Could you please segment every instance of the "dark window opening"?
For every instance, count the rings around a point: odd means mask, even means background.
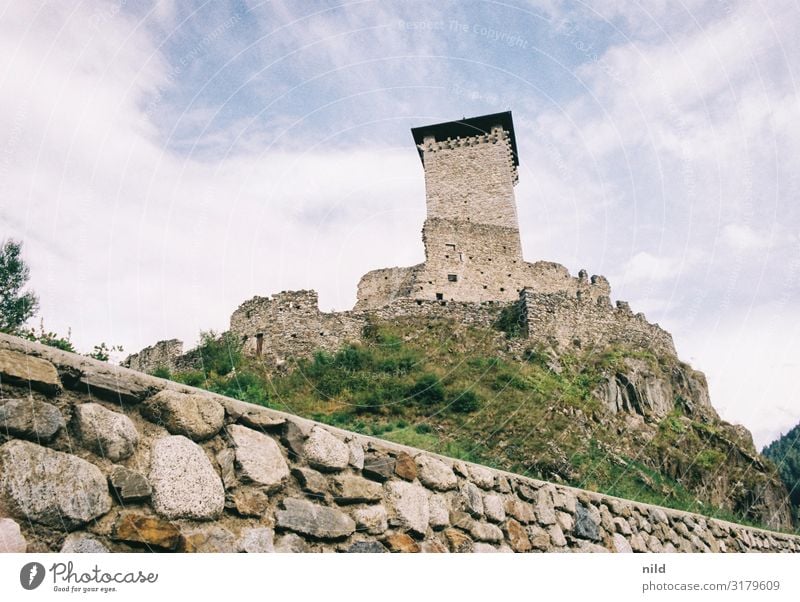
[[[445,258],[448,258],[449,260],[450,257],[448,253],[447,255],[446,253]]]
[[[436,293],[436,300],[443,300],[443,293]]]
[[[487,285],[483,285],[483,289],[487,289],[488,288]]]
[[[502,286],[500,289],[501,292],[504,292],[505,290]]]
[[[446,250],[455,251],[456,247],[456,245],[452,243],[447,243],[445,244]]]
[[[448,274],[448,276],[447,277],[449,282],[457,282],[458,280],[458,276],[455,274]]]
[[[263,347],[263,333],[257,333],[256,336],[256,356],[260,356],[262,355]]]
[[[418,305],[422,305],[422,301],[420,300],[416,300],[416,304]]]

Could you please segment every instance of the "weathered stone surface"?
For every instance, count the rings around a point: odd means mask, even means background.
[[[449,514],[449,521],[452,526],[468,531],[471,527],[474,520],[468,513],[460,510],[451,510]]]
[[[494,472],[487,468],[475,465],[468,465],[469,478],[478,486],[483,489],[490,490],[494,487],[495,479]]]
[[[272,415],[267,409],[256,407],[246,404],[236,421],[246,427],[259,431],[274,431],[280,429],[286,422],[285,418]]]
[[[347,443],[350,452],[349,463],[350,465],[358,470],[360,470],[364,468],[365,455],[363,446],[359,440],[355,438],[350,438]]]
[[[364,508],[358,508],[353,511],[357,531],[361,532],[365,532],[372,535],[378,535],[384,533],[388,528],[388,518],[386,510],[383,506],[377,505]]]
[[[290,530],[319,539],[338,539],[351,535],[355,530],[355,522],[347,515],[337,509],[321,506],[304,500],[293,498],[288,498],[283,501],[284,509],[276,511],[276,523],[278,528]]]
[[[505,501],[504,507],[507,514],[513,517],[523,524],[527,524],[535,521],[535,515],[533,509],[530,504],[521,501],[515,498],[510,498]]]
[[[99,541],[94,538],[81,533],[72,533],[66,537],[59,552],[66,553],[108,553],[109,549]]]
[[[10,518],[0,518],[0,553],[25,553],[27,550],[27,542],[25,538],[22,534],[18,523]]]
[[[23,438],[38,442],[51,440],[60,429],[65,426],[64,420],[57,406],[31,398],[26,399],[16,399],[0,400],[0,424],[0,433],[7,434],[11,436]]]
[[[512,489],[508,479],[505,475],[499,474],[496,476],[497,481],[496,490],[501,493],[507,494],[512,493]]]
[[[468,553],[473,551],[473,541],[469,536],[458,530],[453,528],[449,528],[442,531],[448,544],[450,551],[456,553]]]
[[[299,467],[291,470],[292,475],[296,478],[301,487],[305,492],[318,497],[324,497],[330,490],[328,478],[317,471],[309,468]]]
[[[472,553],[498,553],[501,551],[497,548],[487,543],[481,542],[474,542]]]
[[[537,502],[537,490],[526,483],[521,482],[517,482],[515,488],[516,491],[519,497],[526,501]]]
[[[153,381],[147,377],[108,363],[89,360],[83,360],[70,371],[69,377],[65,376],[64,384],[68,387],[97,398],[120,404],[136,404],[150,396],[154,391]]]
[[[429,523],[432,528],[437,530],[449,526],[449,511],[446,499],[442,494],[432,494],[429,498]]]
[[[184,518],[206,520],[217,518],[223,511],[225,497],[223,484],[202,449],[188,438],[178,435],[157,439],[152,446],[149,479],[152,489],[152,506],[158,514],[168,519]]]
[[[26,441],[12,440],[0,446],[0,497],[13,515],[59,529],[73,529],[108,512],[111,506],[106,479],[98,468],[89,462],[68,454],[51,450]]]
[[[506,518],[506,514],[503,505],[503,501],[501,497],[497,495],[485,495],[483,501],[484,513],[487,519],[492,522],[499,523],[503,522]]]
[[[195,441],[205,440],[217,434],[223,427],[225,414],[223,406],[209,396],[198,394],[189,394],[168,390],[162,390],[142,404],[141,409],[142,415],[152,421],[163,426],[173,435],[183,435]]]
[[[247,517],[262,517],[269,507],[269,497],[260,490],[251,488],[238,488],[229,495],[229,503],[225,506],[232,507],[240,516]]]
[[[151,496],[152,490],[150,485],[144,475],[129,469],[123,466],[115,466],[110,473],[109,480],[112,490],[118,500],[122,503],[130,503],[145,500]]]
[[[377,541],[359,541],[342,550],[347,553],[387,553],[388,551],[384,545]]]
[[[448,549],[442,543],[437,540],[426,540],[420,543],[420,548],[422,553],[447,553]]]
[[[562,547],[567,545],[567,541],[560,526],[556,525],[553,525],[548,529],[548,533],[550,537],[552,544],[557,547]]]
[[[38,390],[50,395],[58,393],[61,389],[61,383],[54,365],[46,360],[19,352],[0,348],[0,386],[6,383],[20,385]]]
[[[612,537],[612,542],[613,550],[618,553],[632,553],[633,551],[630,544],[624,536],[616,532]]]
[[[542,525],[548,525],[555,524],[556,520],[555,510],[550,490],[543,487],[538,491],[535,510],[538,522]]]
[[[413,458],[408,454],[404,452],[397,453],[396,459],[395,472],[399,477],[409,481],[414,481],[417,477],[417,467]]]
[[[652,523],[669,524],[669,520],[666,514],[663,509],[654,506],[649,508],[649,515]]]
[[[476,485],[470,482],[465,482],[460,489],[460,500],[464,510],[474,517],[482,517],[484,512],[483,499],[483,495]]]
[[[215,457],[217,462],[224,487],[226,490],[234,487],[237,485],[237,481],[235,473],[235,451],[226,447],[218,452]]]
[[[304,443],[307,438],[310,428],[306,428],[304,423],[300,423],[293,420],[287,420],[283,428],[281,436],[281,441],[287,448],[290,458],[295,459],[299,458],[303,456]]]
[[[529,538],[532,548],[542,551],[550,550],[551,544],[550,536],[547,531],[537,525],[532,525],[527,528]]]
[[[418,475],[421,482],[428,487],[435,490],[444,491],[456,488],[458,484],[458,480],[451,467],[440,460],[426,454],[421,454],[415,457],[418,468]]]
[[[470,530],[470,534],[474,540],[481,541],[498,543],[503,541],[503,534],[500,528],[496,525],[473,521]]]
[[[348,466],[350,457],[350,450],[347,445],[322,427],[314,427],[304,445],[304,452],[305,458],[309,465],[320,470],[329,472],[340,471]]]
[[[274,546],[274,531],[269,528],[247,528],[242,530],[238,544],[239,551],[247,553],[270,553],[275,551]]]
[[[527,534],[521,524],[512,518],[507,520],[504,526],[508,541],[510,545],[515,552],[527,552],[531,550],[532,546]]]
[[[290,474],[288,465],[274,439],[257,431],[238,425],[229,425],[225,428],[235,451],[236,465],[243,481],[253,483],[262,487],[271,492],[279,489]]]
[[[139,435],[131,419],[123,414],[109,410],[97,403],[86,403],[76,406],[74,417],[76,431],[84,446],[96,454],[113,462],[117,462],[131,456],[135,450],[139,440]]]
[[[133,513],[126,513],[117,518],[111,537],[116,540],[153,546],[169,550],[177,549],[181,541],[181,534],[178,528],[173,524],[156,517]]]
[[[424,536],[427,530],[429,522],[429,513],[428,492],[418,485],[402,481],[391,481],[384,484],[389,514],[390,524],[402,529],[407,530],[420,537]]]
[[[183,529],[179,551],[187,553],[234,553],[239,552],[239,543],[235,535],[227,529],[218,525],[212,524],[200,527]]]
[[[363,478],[359,476],[349,475],[341,475],[331,479],[331,488],[334,499],[338,504],[346,504],[378,501],[382,498],[383,490],[380,484]]]
[[[395,470],[396,460],[386,454],[374,453],[369,453],[365,455],[363,470],[364,476],[378,481],[383,482],[391,478]]]
[[[576,537],[596,541],[600,540],[598,524],[592,517],[587,509],[584,505],[579,503],[576,508],[574,533]]]
[[[573,492],[569,490],[558,488],[553,493],[554,505],[555,507],[571,514],[575,514],[577,499]]]
[[[386,537],[384,541],[390,551],[396,553],[419,553],[421,550],[419,545],[410,536],[405,533],[395,533]]]
[[[584,540],[578,541],[578,551],[584,553],[609,553],[609,550],[601,545]]]
[[[276,539],[274,545],[275,552],[280,553],[303,553],[309,551],[309,545],[302,537],[294,533],[287,533]]]

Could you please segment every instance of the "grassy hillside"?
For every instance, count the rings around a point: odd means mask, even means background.
[[[406,321],[370,324],[363,344],[347,346],[335,353],[318,352],[312,359],[300,360],[290,369],[275,374],[255,359],[244,357],[232,337],[206,334],[195,355],[198,369],[161,376],[354,431],[523,474],[627,498],[753,524],[760,520],[750,493],[775,475],[754,469],[752,462],[733,462],[742,452],[724,423],[701,422],[684,414],[679,403],[672,414],[657,424],[646,423],[641,417],[609,413],[593,394],[606,375],[618,369],[627,356],[646,361],[656,373],[671,374],[669,362],[643,351],[616,347],[558,356],[533,347],[513,354],[503,333],[467,327],[444,320],[422,324]],[[721,474],[725,484],[734,482],[743,490],[734,496],[719,486]]]
[[[783,481],[788,489],[794,515],[800,523],[800,423],[788,432],[764,448],[762,453],[774,462]]]

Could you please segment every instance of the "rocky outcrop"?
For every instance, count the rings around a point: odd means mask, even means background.
[[[0,383],[3,397],[52,404],[66,420],[49,441],[28,442],[26,429],[0,431],[0,546],[9,551],[47,552],[146,551],[219,552],[465,552],[608,551],[612,552],[739,551],[800,551],[800,538],[539,481],[369,438],[134,372],[0,335],[0,351],[31,354],[40,376],[56,372],[61,384],[42,390],[3,377]],[[167,420],[151,418],[152,398],[162,390],[182,396],[199,396],[223,408],[223,427],[213,435],[196,440],[171,432]],[[139,437],[111,459],[111,442],[98,443],[108,432],[79,437],[80,421],[97,413],[112,426],[125,417]],[[104,383],[102,396],[86,386],[87,382]]]

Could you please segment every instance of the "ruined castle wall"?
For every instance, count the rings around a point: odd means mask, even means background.
[[[398,298],[412,296],[415,280],[415,275],[421,265],[409,267],[397,267],[374,270],[363,275],[358,284],[357,301],[354,309],[359,310],[382,307]]]
[[[519,297],[529,340],[552,345],[562,350],[579,348],[584,350],[594,347],[602,348],[615,343],[622,343],[630,347],[651,350],[655,355],[677,356],[671,335],[656,324],[650,324],[642,313],[633,314],[626,303],[619,302],[617,307],[612,306],[606,296],[595,298],[564,293],[538,293],[526,288]]]
[[[108,552],[167,551],[196,552],[716,552],[800,552],[800,538],[533,479],[345,431],[10,336],[0,337],[0,552]]]
[[[139,352],[128,356],[122,363],[123,366],[142,372],[152,373],[160,369],[164,369],[172,371],[176,369],[176,362],[183,353],[183,342],[176,339],[171,339],[158,342],[151,346],[144,348]]]
[[[474,222],[517,230],[518,244],[518,222],[513,191],[516,174],[507,131],[497,130],[490,134],[456,140],[430,141],[422,145],[425,177],[428,218],[439,218]]]

